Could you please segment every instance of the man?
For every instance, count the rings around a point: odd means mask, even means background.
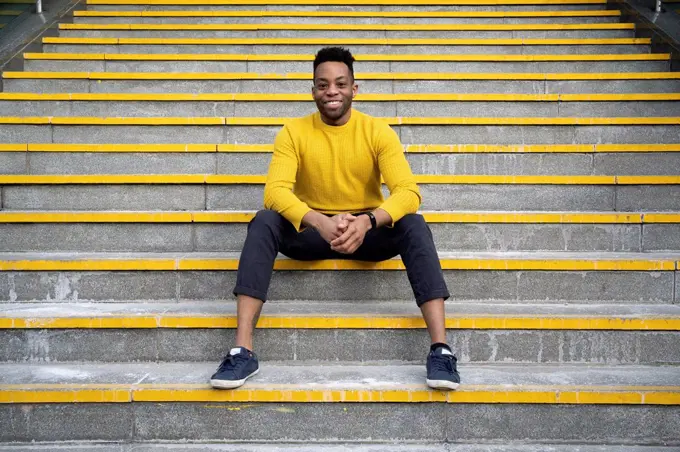
[[[277,252],[298,260],[349,259],[378,262],[401,254],[418,305],[423,315],[432,343],[427,360],[427,385],[439,389],[457,389],[460,380],[456,367],[456,359],[446,342],[444,299],[449,297],[431,232],[422,216],[415,214],[422,200],[397,134],[383,121],[352,109],[352,101],[359,89],[354,80],[353,57],[348,50],[332,47],[319,50],[314,62],[313,96],[319,112],[288,122],[277,135],[264,192],[265,210],[259,211],[251,222],[240,260],[234,293],[237,297],[237,323],[236,343],[209,381],[214,388],[226,389],[238,387],[259,371],[258,359],[253,351],[252,335],[266,297]],[[384,200],[381,190],[381,174],[390,191],[388,199]]]

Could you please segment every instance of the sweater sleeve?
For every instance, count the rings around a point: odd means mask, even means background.
[[[389,213],[392,218],[393,224],[407,214],[416,213],[422,201],[421,194],[404,153],[403,147],[395,131],[388,125],[384,123],[376,124],[376,147],[379,170],[390,191],[390,195],[379,207]]]
[[[293,224],[297,231],[300,231],[302,219],[311,209],[293,193],[299,162],[298,154],[288,126],[284,126],[277,135],[274,144],[274,149],[266,180],[264,191],[264,208],[276,211]]]

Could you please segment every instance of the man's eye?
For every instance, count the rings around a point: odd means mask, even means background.
[[[343,89],[346,88],[347,85],[344,83],[338,83],[337,86],[339,89]]]
[[[323,90],[327,89],[328,85],[324,84],[319,84],[315,87],[319,90]]]

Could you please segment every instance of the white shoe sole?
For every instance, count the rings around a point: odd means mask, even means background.
[[[459,387],[459,383],[454,382],[445,380],[433,380],[427,379],[426,382],[429,387],[435,389],[443,389],[454,390]]]
[[[247,376],[243,379],[239,380],[225,380],[211,379],[210,382],[211,386],[216,389],[233,389],[241,386],[245,383],[247,379],[259,373],[259,368]]]

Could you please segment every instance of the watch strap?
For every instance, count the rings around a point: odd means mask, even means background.
[[[372,229],[376,229],[377,227],[377,221],[373,213],[371,212],[370,212],[363,213],[368,216],[370,220]]]

